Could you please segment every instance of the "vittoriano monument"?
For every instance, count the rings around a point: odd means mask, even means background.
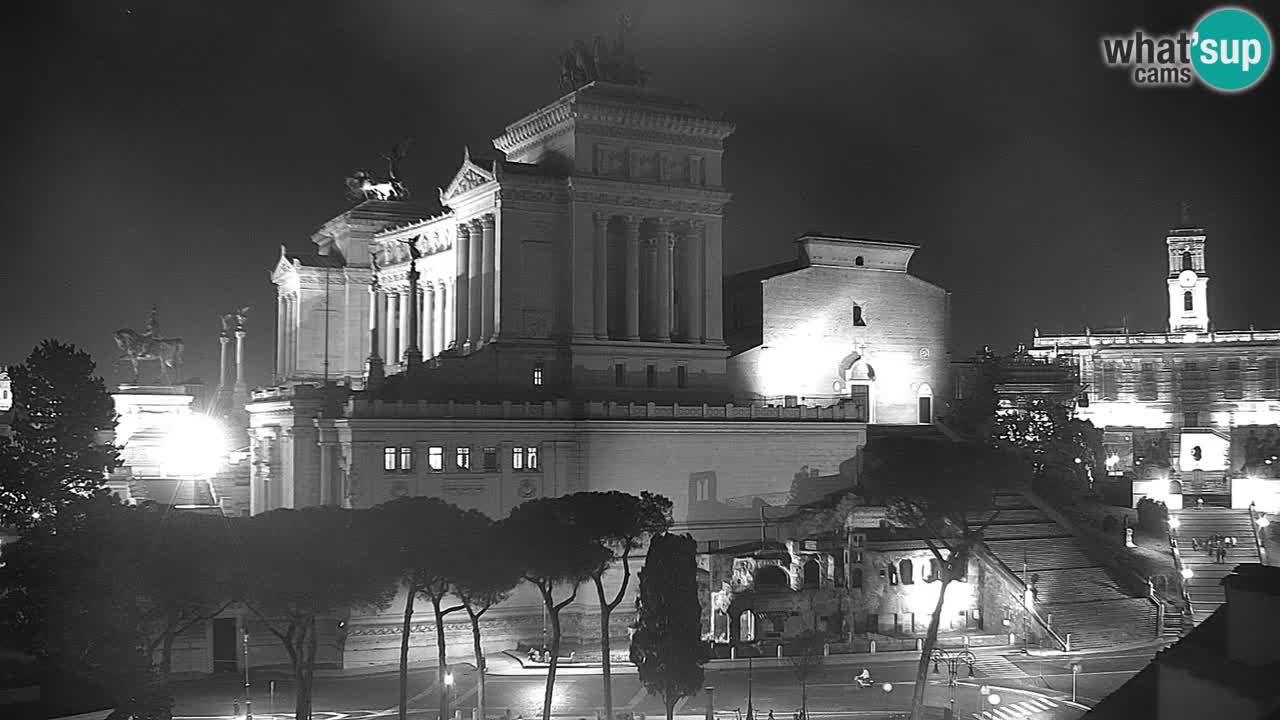
[[[133,383],[139,383],[139,362],[153,360],[158,361],[160,368],[160,383],[167,385],[176,384],[182,363],[183,341],[179,338],[164,338],[160,336],[158,322],[158,309],[153,306],[145,331],[140,333],[130,327],[115,331],[112,336],[121,352],[120,359],[130,362],[133,370]]]

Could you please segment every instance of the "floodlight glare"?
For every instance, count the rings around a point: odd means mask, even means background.
[[[223,429],[217,421],[205,415],[193,414],[174,415],[161,449],[162,470],[167,476],[190,477],[205,477],[216,473],[225,460],[227,443]]]

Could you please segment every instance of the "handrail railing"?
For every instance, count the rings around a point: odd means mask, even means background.
[[[1005,580],[1020,588],[1022,595],[1014,597],[1020,605],[1035,619],[1037,625],[1046,632],[1063,651],[1070,651],[1069,642],[1057,633],[1043,617],[1036,610],[1033,606],[1027,607],[1025,600],[1028,585],[993,552],[988,548],[984,542],[977,542],[973,548],[990,561],[992,565]]]
[[[1260,563],[1264,565],[1269,564],[1267,556],[1265,543],[1262,537],[1262,529],[1258,523],[1258,514],[1255,503],[1251,502],[1248,508],[1253,536],[1259,555]]]
[[[1194,612],[1186,582],[1185,568],[1177,542],[1177,533],[1175,528],[1169,526],[1167,534],[1175,566],[1178,572],[1177,577],[1182,599],[1185,604],[1187,616],[1191,617],[1194,623]]]

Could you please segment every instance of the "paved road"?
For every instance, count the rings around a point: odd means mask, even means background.
[[[1068,704],[1071,682],[1068,659],[1010,656],[1013,677],[961,677],[954,689],[956,716],[967,720],[1075,720],[1083,711]],[[916,667],[911,659],[868,664],[878,686],[864,690],[849,681],[861,667],[845,665],[822,667],[808,683],[809,708],[815,720],[875,711],[903,710],[909,705]],[[317,720],[355,720],[396,715],[399,679],[393,672],[354,677],[316,678],[314,700]],[[234,702],[243,696],[243,676],[224,674],[176,684],[177,717],[231,718]],[[486,713],[492,717],[509,709],[512,717],[532,718],[540,715],[545,679],[539,675],[490,675],[487,679]],[[1150,660],[1153,652],[1130,652],[1084,657],[1084,672],[1077,678],[1079,698],[1089,704],[1116,688]],[[755,668],[750,674],[751,700],[761,720],[773,709],[776,720],[790,720],[800,703],[799,682],[790,668]],[[599,675],[563,675],[557,678],[552,713],[569,718],[591,717],[603,702]],[[746,669],[708,670],[705,684],[714,688],[718,720],[737,720],[737,712],[746,713],[749,674]],[[287,675],[254,673],[252,695],[256,719],[271,714],[282,718],[293,709],[292,682]],[[634,673],[614,675],[615,709],[641,712],[650,717],[663,715],[661,700],[646,695]],[[411,671],[409,692],[411,713],[415,720],[436,720],[440,688],[434,682],[434,669]],[[459,669],[453,692],[456,705],[469,710],[475,706],[475,673]],[[944,676],[930,675],[926,703],[941,707],[948,705],[953,692]],[[677,715],[704,715],[706,710],[706,695],[685,700],[676,707]],[[994,687],[1002,702],[993,709],[979,692],[980,682]],[[275,681],[274,705],[268,698],[271,680]],[[878,684],[891,682],[893,691],[885,693]]]

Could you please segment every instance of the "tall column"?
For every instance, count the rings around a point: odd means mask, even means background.
[[[404,289],[397,291],[397,318],[398,332],[396,361],[403,363],[405,353],[408,348],[408,340],[410,327],[409,318],[412,304],[411,297]]]
[[[663,217],[657,221],[657,235],[655,239],[655,245],[657,256],[657,269],[654,287],[656,296],[655,329],[657,339],[662,342],[671,342],[672,287],[672,255],[674,239],[670,230],[670,221]]]
[[[395,309],[395,293],[384,288],[382,294],[384,305],[382,331],[385,336],[383,354],[387,363],[393,365],[396,361],[396,341],[397,329]]]
[[[420,275],[416,268],[416,260],[411,258],[408,272],[409,286],[404,299],[408,306],[408,310],[405,314],[405,340],[404,363],[407,370],[416,370],[420,369],[423,357],[419,343],[419,333],[421,325],[419,281]]]
[[[441,279],[436,282],[436,307],[435,332],[437,353],[444,352],[449,346],[450,341],[448,328],[451,316],[449,312],[449,293],[447,287],[450,282],[446,279]]]
[[[239,325],[235,329],[236,348],[235,349],[235,370],[234,391],[237,396],[242,396],[247,394],[247,386],[244,379],[243,364],[244,366],[244,340],[247,334],[243,326]]]
[[[337,500],[334,485],[334,469],[333,445],[322,441],[319,446],[320,452],[320,473],[319,502],[321,506],[333,505],[337,504]]]
[[[722,287],[722,219],[716,218],[705,223],[704,242],[704,299],[705,303],[704,322],[706,343],[719,345],[723,344]]]
[[[435,334],[436,324],[436,318],[435,305],[436,295],[434,283],[427,283],[423,289],[423,353],[426,358],[434,357],[438,351]]]
[[[496,284],[495,216],[491,214],[485,214],[480,221],[483,245],[482,250],[482,306],[481,339],[486,344],[492,340],[495,332]]]
[[[219,395],[227,389],[228,383],[227,371],[228,367],[229,347],[230,338],[225,329],[219,333],[220,349],[220,371],[218,389]]]
[[[365,387],[370,388],[378,386],[384,378],[384,368],[382,358],[380,354],[379,319],[381,312],[381,301],[379,295],[376,274],[372,279],[369,289],[370,337],[370,353],[366,362]]]
[[[470,315],[468,307],[469,297],[469,272],[471,237],[470,227],[466,224],[458,224],[457,229],[457,239],[455,243],[455,262],[456,268],[454,302],[454,325],[453,330],[454,344],[459,352],[464,352],[469,336],[469,321]]]
[[[626,340],[639,340],[640,295],[639,291],[640,273],[640,242],[639,238],[640,218],[636,216],[625,216],[625,232],[626,265],[625,302]]]
[[[296,297],[291,294],[285,298],[286,304],[285,345],[286,353],[284,374],[286,378],[293,376],[296,371],[297,353],[297,306]]]
[[[283,379],[285,372],[285,357],[286,341],[285,337],[286,321],[286,303],[283,295],[278,295],[277,300],[277,344],[275,377],[277,381]]]
[[[603,340],[609,338],[609,327],[608,284],[607,280],[608,268],[608,240],[607,236],[609,217],[606,213],[596,212],[593,216],[595,227],[594,262],[594,333],[596,338]]]
[[[478,348],[482,340],[482,324],[484,287],[483,270],[483,230],[478,219],[471,221],[471,239],[468,266],[468,325],[467,338],[473,351]]]
[[[700,343],[704,341],[704,324],[703,320],[705,313],[703,257],[705,224],[695,220],[690,223],[688,233],[683,241],[685,245],[685,267],[684,271],[686,279],[682,292],[683,312],[683,328],[687,342]]]

